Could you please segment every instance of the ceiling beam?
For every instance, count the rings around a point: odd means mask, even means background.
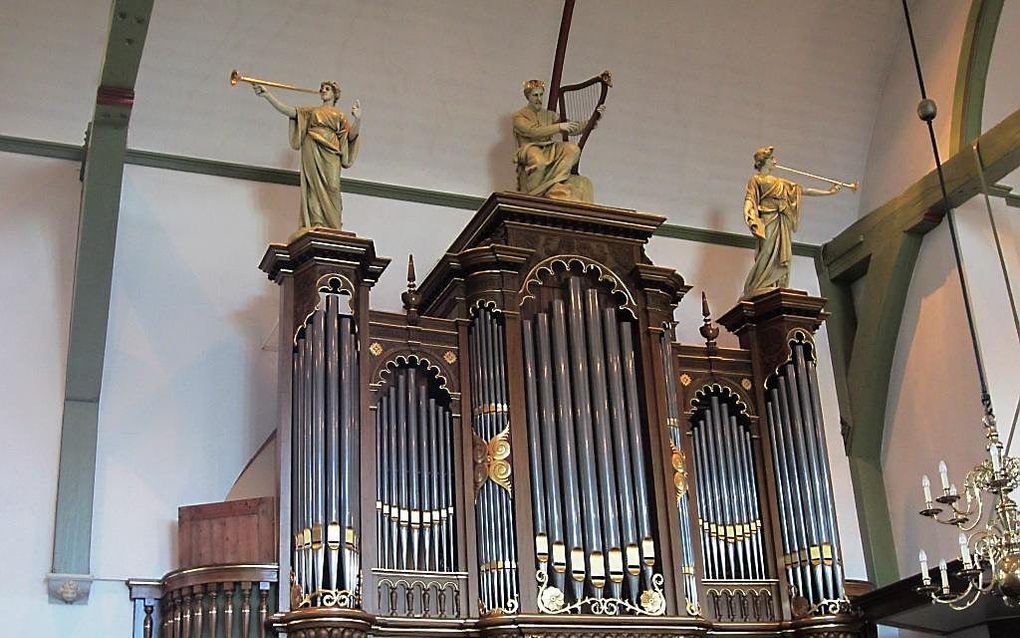
[[[128,128],[134,96],[134,88],[154,0],[115,0],[112,5],[108,38],[92,119],[89,125],[83,168],[79,220],[65,384],[51,574],[47,578],[51,602],[86,603],[91,583],[90,560],[99,407],[121,189]]]
[[[849,456],[869,573],[879,586],[896,580],[899,576],[882,471],[881,454],[890,378],[903,311],[924,234],[938,225],[946,214],[937,175],[934,169],[897,196],[848,227],[824,246],[816,263],[822,294],[832,301],[829,330],[844,441]],[[995,183],[1020,166],[1020,109],[976,139],[982,154],[986,182]],[[964,148],[943,163],[949,206],[956,208],[981,192],[981,181],[971,148]],[[854,309],[850,285],[860,286],[859,297],[868,301]]]

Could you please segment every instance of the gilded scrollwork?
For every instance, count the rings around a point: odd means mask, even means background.
[[[562,591],[548,583],[548,576],[544,570],[540,570],[535,573],[539,588],[537,599],[540,612],[551,615],[581,613],[604,616],[615,616],[625,613],[644,616],[665,616],[666,605],[663,589],[664,577],[660,574],[654,574],[651,579],[651,588],[642,592],[636,606],[627,600],[609,597],[599,598],[587,597],[568,605]]]
[[[512,467],[510,463],[511,448],[509,425],[490,440],[486,441],[473,432],[474,489],[476,499],[485,482],[489,479],[512,495]]]

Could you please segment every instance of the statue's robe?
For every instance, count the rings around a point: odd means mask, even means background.
[[[788,287],[792,254],[792,235],[798,228],[802,189],[797,183],[775,176],[756,173],[749,180],[745,195],[745,209],[748,213],[748,223],[758,220],[763,228],[765,237],[758,240],[754,264],[745,281],[744,296],[749,297],[777,287]]]
[[[351,139],[351,127],[345,114],[332,106],[323,105],[315,107],[296,107],[296,118],[291,118],[289,126],[289,140],[292,148],[301,152],[300,180],[301,192],[301,223],[303,227],[323,226],[335,229],[342,229],[342,208],[340,184],[341,168],[349,168],[355,161],[360,144],[360,134]]]
[[[558,123],[559,117],[555,112],[543,109],[537,111],[527,106],[513,114],[513,127],[517,148],[514,159],[517,164],[518,190],[526,194],[561,199],[589,202],[593,200],[593,190],[590,180],[578,175],[572,175],[571,171],[579,160],[581,152],[578,144],[552,139],[560,134]]]

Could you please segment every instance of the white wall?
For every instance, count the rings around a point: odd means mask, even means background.
[[[892,17],[901,36],[890,60],[890,66],[881,94],[881,99],[871,133],[871,144],[861,188],[859,215],[863,216],[897,195],[935,167],[927,126],[917,117],[916,108],[921,98],[904,19],[898,3],[889,3],[896,5],[899,15]],[[938,104],[938,115],[933,122],[942,160],[948,157],[956,76],[963,35],[971,3],[963,0],[926,0],[911,3],[911,17],[928,96]]]
[[[71,635],[96,636],[109,634],[110,627],[126,627],[131,622],[123,583],[94,582],[90,607],[49,605],[44,576],[50,571],[59,452],[62,402],[79,201],[78,165],[72,162],[0,153],[0,235],[5,241],[5,250],[0,253],[0,298],[0,350],[4,357],[4,373],[0,389],[0,421],[4,442],[0,449],[0,553],[4,557],[3,576],[0,580],[0,607],[9,628],[45,637]]]
[[[509,114],[522,106],[521,80],[548,77],[563,3],[558,0],[467,3],[442,0],[308,3],[248,1],[241,12],[233,4],[186,1],[156,4],[139,77],[130,138],[131,147],[259,165],[295,167],[296,155],[286,147],[286,122],[246,86],[230,87],[225,79],[233,66],[250,75],[315,87],[323,77],[339,79],[344,88],[343,106],[360,97],[364,110],[364,145],[351,177],[478,195],[514,186]],[[896,4],[878,0],[838,3],[764,4],[747,0],[723,3],[611,0],[577,4],[566,61],[565,80],[578,81],[609,68],[615,80],[605,119],[591,141],[581,168],[594,180],[598,202],[665,213],[673,222],[745,232],[740,207],[755,147],[776,144],[779,157],[790,165],[851,180],[861,177],[887,63],[900,31]],[[808,204],[801,240],[818,243],[833,236],[857,215],[857,196],[849,192]],[[313,97],[280,92],[284,99],[302,104]]]

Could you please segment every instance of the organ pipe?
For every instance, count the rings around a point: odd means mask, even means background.
[[[383,568],[405,572],[456,572],[453,529],[456,523],[452,484],[454,458],[448,393],[440,388],[436,377],[422,365],[403,363],[393,370],[385,387],[379,393],[376,405],[376,439],[381,443],[377,471],[377,492],[382,500],[379,505],[385,525],[377,551],[377,562]]]
[[[780,489],[780,524],[784,534],[784,563],[791,582],[812,605],[843,598],[843,576],[830,472],[826,451],[824,431],[812,344],[799,333],[789,342],[790,358],[767,380],[768,423],[775,453],[775,467]]]
[[[763,547],[761,517],[750,425],[731,392],[717,385],[699,391],[691,421],[698,494],[698,513],[700,532],[706,556],[705,563],[707,580],[760,580],[767,577]]]
[[[359,486],[359,450],[358,403],[360,394],[357,347],[352,318],[341,310],[341,294],[320,290],[320,303],[296,333],[294,351],[293,384],[292,511],[291,530],[294,536],[293,564],[295,584],[301,591],[301,605],[355,607],[360,601],[360,564],[358,542],[360,523]]]
[[[643,417],[638,382],[635,323],[619,311],[611,294],[585,275],[571,271],[551,282],[547,303],[522,321],[525,380],[525,415],[527,419],[536,556],[540,589],[539,609],[548,612],[603,610],[601,601],[608,600],[627,613],[657,614],[664,612],[660,576],[653,574],[658,561],[653,530],[649,480],[646,474],[646,424]]]

